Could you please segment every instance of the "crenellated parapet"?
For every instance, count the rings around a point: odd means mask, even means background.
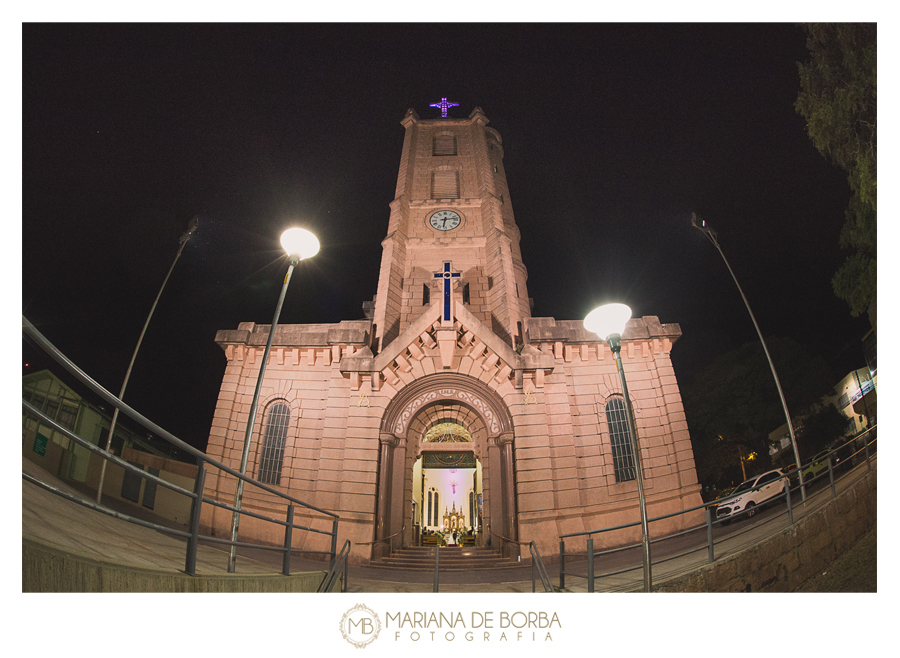
[[[279,325],[276,329],[270,357],[272,364],[296,366],[302,365],[313,366],[317,365],[330,366],[367,348],[371,329],[371,320],[358,320],[329,324]],[[240,323],[237,330],[219,330],[214,341],[223,349],[228,360],[252,365],[262,357],[271,326],[247,322]]]
[[[602,361],[613,358],[612,353],[605,341],[585,328],[582,321],[562,321],[546,317],[525,319],[525,337],[528,344],[543,353],[553,355],[554,360],[561,360],[568,363],[574,360],[589,361]],[[676,323],[661,324],[657,316],[646,316],[639,318],[633,318],[629,320],[622,338],[622,356],[629,359],[640,358],[652,358],[658,355],[668,355],[673,345],[682,334],[680,325]]]

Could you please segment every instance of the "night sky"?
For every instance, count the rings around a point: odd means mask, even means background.
[[[635,316],[654,315],[683,329],[671,355],[682,386],[721,353],[757,338],[747,311],[717,251],[689,222],[696,211],[713,227],[766,336],[790,336],[830,363],[837,378],[864,364],[860,340],[870,326],[833,295],[830,280],[843,259],[838,239],[850,193],[845,174],[816,152],[793,105],[800,89],[797,62],[808,59],[803,28],[787,23],[718,25],[504,24],[87,25],[27,24],[23,27],[22,108],[22,312],[62,351],[109,390],[118,393],[137,338],[191,217],[201,221],[175,268],[146,335],[124,401],[195,447],[205,446],[226,360],[214,334],[244,321],[270,324],[286,265],[277,239],[284,228],[297,222],[318,234],[322,251],[296,271],[280,322],[325,323],[363,318],[362,304],[374,296],[404,132],[400,122],[410,106],[424,119],[440,116],[429,104],[444,98],[460,104],[449,115],[463,118],[479,105],[502,136],[511,200],[519,228],[534,316],[580,321],[599,302],[620,301],[631,305]],[[48,365],[23,342],[23,374]]]

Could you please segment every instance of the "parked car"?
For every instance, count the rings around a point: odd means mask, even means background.
[[[787,476],[779,469],[775,469],[750,478],[738,486],[732,493],[733,498],[722,503],[716,508],[716,518],[725,525],[738,515],[743,515],[750,519],[767,502],[783,493],[788,481]]]
[[[800,472],[797,468],[797,466],[794,462],[785,467],[782,470],[788,478],[792,488],[799,484],[799,478]]]
[[[720,503],[719,502],[726,498],[734,491],[734,487],[729,487],[715,493],[715,499],[711,501],[706,506],[714,513]]]
[[[822,473],[828,471],[829,450],[823,450],[816,454],[811,461],[802,471],[803,478],[804,482],[808,482]],[[832,466],[835,466],[839,460],[836,455],[832,454]]]
[[[855,440],[840,440],[831,446],[834,451],[835,458],[834,469],[839,472],[847,470],[852,467],[854,461],[853,457],[854,453],[857,448],[864,451],[864,445],[862,442],[858,447]],[[860,451],[860,458],[864,460],[864,453]]]

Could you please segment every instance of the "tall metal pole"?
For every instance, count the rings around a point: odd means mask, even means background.
[[[632,449],[635,455],[636,470],[642,530],[643,567],[644,571],[644,592],[650,592],[652,583],[648,515],[644,488],[642,463],[633,411],[628,390],[620,353],[621,349],[621,335],[613,334],[606,339],[614,355],[620,379],[631,436]]]
[[[245,431],[240,469],[241,475],[246,475],[251,439],[262,385],[269,355],[285,297],[293,271],[300,259],[291,255],[289,265],[277,304],[262,359]],[[238,479],[233,515],[231,541],[236,543],[240,522],[240,513],[244,483],[243,479]],[[227,573],[234,573],[235,569],[237,547],[233,543],[230,550],[230,557],[227,569]]]
[[[148,326],[164,288],[184,248],[191,236],[198,226],[198,218],[194,217],[190,222],[187,231],[180,237],[178,250],[151,308],[140,335],[126,373],[118,398],[122,401],[130,376],[131,372]],[[116,426],[119,413],[118,406],[114,410],[105,449],[109,453]],[[102,460],[96,500],[97,504],[101,503],[107,459]]]
[[[798,471],[802,501],[805,502],[806,498],[805,486],[801,466],[801,462],[792,422],[780,382],[773,362],[759,327],[748,301],[741,288],[736,277],[729,264],[717,240],[717,233],[706,225],[706,222],[692,213],[692,225],[701,231],[712,242],[719,252],[741,295],[760,340],[770,367],[778,392],[786,419]]]

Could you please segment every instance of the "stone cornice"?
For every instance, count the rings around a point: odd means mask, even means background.
[[[299,325],[279,325],[276,330],[272,346],[271,363],[299,366],[302,362],[311,367],[317,365],[327,367],[357,353],[371,354],[368,345],[371,328],[371,320],[345,321],[335,324]],[[217,332],[215,340],[223,350],[228,360],[245,361],[252,364],[262,355],[271,325],[259,325],[250,322],[239,324],[238,330],[221,330]]]
[[[584,328],[583,323],[579,321],[558,321],[553,318],[527,318],[524,323],[527,343],[523,353],[530,348],[535,349],[558,360],[569,362],[575,360],[588,361],[597,360],[602,361],[609,356],[611,359],[611,352],[606,342]],[[622,358],[652,358],[656,355],[669,353],[675,341],[682,335],[680,326],[674,323],[662,325],[656,316],[646,316],[629,320],[622,338]]]
[[[371,327],[371,320],[358,320],[327,324],[281,324],[276,329],[272,347],[317,347],[339,345],[352,345],[363,346],[367,345]],[[267,341],[271,324],[240,323],[237,330],[221,330],[216,333],[215,342],[224,348],[226,344],[238,344],[248,347],[264,347]]]
[[[527,339],[529,343],[562,342],[571,344],[578,343],[590,343],[605,342],[595,334],[586,330],[582,321],[572,320],[558,320],[544,317],[540,318],[534,317],[525,319],[524,324]],[[622,337],[622,341],[648,340],[653,338],[666,339],[673,343],[683,334],[678,323],[661,324],[657,316],[644,316],[629,320]]]

